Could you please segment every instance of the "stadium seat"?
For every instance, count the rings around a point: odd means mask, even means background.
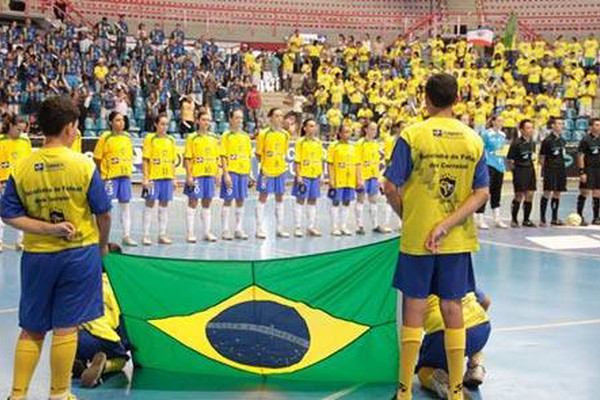
[[[176,121],[172,120],[170,120],[168,130],[169,133],[178,133],[178,130]]]
[[[573,119],[566,119],[565,122],[565,130],[569,131],[573,131],[575,128],[575,124]]]
[[[577,142],[579,141],[586,136],[586,131],[577,130],[573,132],[571,136],[571,141],[575,141]]]
[[[225,121],[223,121],[219,123],[219,134],[221,134],[229,129],[229,123]]]
[[[247,125],[247,129],[249,133],[254,133],[256,126],[256,124],[252,121],[248,121],[246,125]]]
[[[212,102],[212,106],[213,112],[221,111],[223,108],[222,109],[222,104],[221,100],[217,99],[214,99]]]
[[[589,120],[586,118],[579,118],[578,120],[577,118],[575,125],[575,129],[578,131],[587,131],[589,128]]]
[[[216,111],[214,113],[214,120],[218,122],[225,121],[225,114],[223,110],[221,109],[222,110]]]
[[[92,130],[85,130],[82,135],[84,137],[96,137],[96,132],[95,132],[92,127]]]
[[[574,119],[577,117],[576,110],[572,108],[568,108],[567,110],[566,108],[565,114],[566,118],[570,119]]]
[[[84,123],[84,129],[87,130],[94,130],[95,128],[95,122],[93,118],[89,117],[86,117]]]

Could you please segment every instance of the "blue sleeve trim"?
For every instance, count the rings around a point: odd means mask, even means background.
[[[385,178],[399,187],[403,186],[407,181],[412,173],[413,165],[410,146],[408,144],[403,138],[399,138],[396,143],[390,160],[384,173]]]

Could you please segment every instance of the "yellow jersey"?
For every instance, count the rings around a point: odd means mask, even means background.
[[[462,300],[462,304],[464,323],[465,328],[467,329],[490,321],[490,318],[483,308],[478,302],[475,293],[469,292]],[[440,301],[438,297],[434,295],[430,295],[427,299],[427,307],[424,319],[424,324],[425,334],[430,334],[444,330],[445,325],[444,324],[440,308]]]
[[[128,133],[117,134],[107,131],[101,136],[96,145],[93,158],[100,161],[100,170],[102,179],[111,179],[119,177],[128,177],[132,175],[133,161],[133,145],[130,137]]]
[[[17,162],[25,156],[32,152],[32,148],[30,140],[26,135],[22,135],[18,138],[14,139],[9,138],[7,135],[3,135],[0,139],[0,182],[7,181],[11,173],[12,173]]]
[[[76,233],[73,239],[68,239],[25,232],[23,244],[26,251],[37,253],[59,252],[68,249],[98,244],[99,238],[99,232],[88,201],[88,194],[96,168],[92,160],[82,154],[77,153],[66,147],[52,147],[39,149],[20,160],[13,171],[13,178],[17,194],[27,214],[31,218],[53,223],[68,221],[76,227]],[[102,207],[110,211],[110,204],[106,198],[106,204]]]
[[[218,175],[219,169],[219,159],[221,152],[219,140],[216,135],[210,132],[206,133],[196,133],[188,136],[185,143],[184,158],[188,160],[191,164],[191,172],[193,177],[214,176]]]
[[[177,151],[175,139],[171,135],[166,135],[161,137],[154,133],[150,133],[144,138],[142,156],[144,160],[148,160],[148,179],[152,180],[165,179],[175,179],[175,165],[177,161]]]
[[[362,138],[357,141],[356,146],[359,153],[361,164],[361,175],[364,180],[375,178],[379,178],[380,174],[380,164],[382,157],[381,151],[383,150],[380,142],[375,140],[367,140],[366,138]]]
[[[220,155],[224,158],[226,163],[228,172],[230,172],[242,175],[249,175],[251,171],[252,147],[248,134],[242,131],[226,131],[221,138],[221,151]]]
[[[265,177],[274,177],[279,176],[284,173],[287,169],[286,155],[288,150],[290,137],[289,133],[284,130],[275,131],[269,127],[259,133],[257,137],[257,143],[256,154],[259,156],[261,172]]]
[[[350,188],[355,189],[357,184],[357,168],[360,164],[360,156],[357,147],[352,143],[334,142],[329,146],[327,156],[327,162],[333,170],[334,174],[334,181],[331,186],[335,188]]]
[[[397,136],[389,136],[384,139],[384,159],[387,164],[391,158],[392,153],[397,140]]]
[[[311,178],[321,178],[323,171],[324,149],[321,140],[316,138],[312,139],[305,137],[303,137],[296,141],[295,148],[295,161],[299,166],[299,173],[300,177]]]
[[[403,130],[400,136],[409,147],[413,168],[404,185],[403,208],[403,239],[400,244],[403,253],[413,255],[427,255],[431,253],[424,246],[428,235],[436,225],[459,208],[472,193],[476,170],[483,154],[483,143],[478,134],[470,128],[454,118],[441,118],[433,117],[423,122],[415,124]],[[477,251],[479,247],[475,225],[471,216],[461,224],[450,230],[440,245],[439,254],[450,254]],[[392,159],[387,169],[393,168],[396,161]]]
[[[82,324],[82,329],[84,329],[94,336],[111,342],[120,342],[121,338],[117,332],[120,322],[120,308],[113,291],[106,273],[102,273],[104,315],[96,320]]]

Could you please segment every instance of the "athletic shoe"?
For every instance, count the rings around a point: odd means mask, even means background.
[[[92,388],[96,386],[101,383],[101,377],[105,367],[107,361],[107,357],[105,353],[101,352],[95,354],[89,367],[82,373],[81,378],[81,384],[83,387]]]
[[[258,229],[256,232],[256,235],[255,235],[257,239],[266,239],[266,234],[262,229]]]
[[[80,379],[82,373],[86,370],[86,366],[84,362],[80,360],[76,359],[75,358],[72,370],[72,377],[75,379]]]
[[[341,230],[336,228],[336,229],[333,230],[332,233],[333,236],[342,236],[342,234],[343,234]]]
[[[186,237],[186,242],[191,243],[196,243],[197,241],[197,240],[196,236],[192,234],[188,234],[187,239]]]
[[[482,384],[485,378],[486,374],[486,369],[481,365],[468,366],[463,380],[464,385],[470,388],[476,388]]]
[[[300,228],[296,228],[294,231],[294,236],[297,237],[303,237],[304,235],[304,233],[302,229]]]
[[[352,231],[346,228],[347,227],[342,227],[341,231],[343,235],[347,236],[351,236],[353,235]]]
[[[524,220],[522,224],[523,227],[534,228],[535,228],[538,226],[530,220]]]
[[[365,235],[365,230],[363,226],[359,226],[356,230],[356,234],[361,235]]]
[[[0,242],[0,253],[4,252],[3,251],[3,244],[4,243]]]
[[[152,241],[148,236],[144,236],[142,239],[142,245],[147,246],[148,246],[152,245]]]
[[[584,227],[589,225],[590,224],[586,221],[585,220],[583,217],[580,224],[580,226],[584,226]]]
[[[310,228],[307,230],[307,234],[310,236],[317,237],[323,236],[322,235],[321,231],[316,228]]]
[[[600,225],[600,218],[594,218],[592,222],[593,225]]]
[[[234,238],[234,237],[231,232],[232,231],[227,230],[222,232],[222,239],[227,241],[235,239]]]
[[[448,388],[449,382],[448,374],[444,370],[440,369],[435,369],[433,373],[433,387],[434,391],[441,399],[445,399],[449,398],[449,392]],[[472,396],[468,391],[463,388],[462,392],[463,394],[463,400],[472,400]]]
[[[555,220],[553,220],[551,221],[551,225],[556,226],[563,226],[565,225],[563,221],[559,219]]]
[[[138,243],[134,241],[131,237],[123,237],[122,240],[122,244],[125,246],[133,247],[137,247],[138,245]]]
[[[494,221],[495,227],[503,229],[507,229],[508,227],[508,226],[505,222],[500,219],[498,219]]]
[[[290,234],[284,230],[282,229],[278,229],[276,233],[277,237],[282,238],[289,238],[290,236]]]
[[[15,250],[18,251],[22,251],[24,248],[24,246],[22,242],[17,242],[15,245]]]
[[[211,232],[207,232],[204,236],[204,240],[210,242],[215,242],[217,241],[217,237]]]
[[[168,245],[172,244],[172,239],[171,239],[167,236],[160,236],[158,239],[158,243],[164,245]]]
[[[488,224],[486,222],[484,218],[481,218],[478,224],[478,228],[482,230],[488,230],[490,228]]]
[[[236,239],[247,240],[249,237],[247,233],[242,230],[239,230],[235,231],[235,237]]]
[[[391,228],[386,226],[381,226],[381,225],[374,229],[374,232],[385,234],[393,233]]]
[[[539,224],[539,228],[540,227],[544,228],[547,227],[547,222],[545,220],[541,220]]]
[[[510,226],[512,228],[519,228],[520,226],[518,222],[516,221],[511,221]],[[525,226],[525,222],[524,220],[523,226]]]

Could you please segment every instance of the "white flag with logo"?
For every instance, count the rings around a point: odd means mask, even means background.
[[[467,41],[472,44],[486,46],[492,46],[493,41],[494,37],[494,32],[489,29],[479,29],[477,30],[472,30],[467,33]]]

